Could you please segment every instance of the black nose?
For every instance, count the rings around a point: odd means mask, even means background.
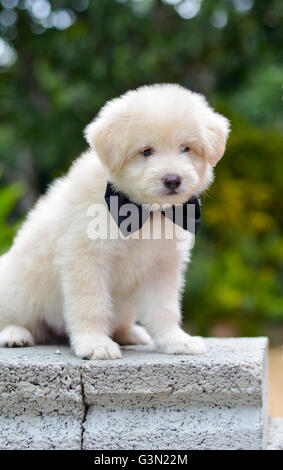
[[[171,190],[175,190],[177,188],[181,185],[182,179],[179,175],[173,174],[166,174],[162,179],[163,184],[169,189]]]

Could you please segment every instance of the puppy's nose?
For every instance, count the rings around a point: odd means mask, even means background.
[[[181,185],[182,179],[179,175],[175,174],[166,174],[162,179],[163,184],[169,189],[171,190],[175,190],[177,188]]]

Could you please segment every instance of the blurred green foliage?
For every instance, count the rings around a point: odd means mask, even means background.
[[[0,187],[0,255],[6,251],[9,247],[13,238],[15,235],[18,227],[18,223],[11,223],[8,219],[11,212],[14,208],[19,199],[23,194],[24,190],[22,185],[19,183],[15,183]]]
[[[0,193],[0,251],[6,250],[16,230],[7,221],[21,191],[18,182],[24,182],[26,190],[13,212],[13,217],[21,218],[51,181],[67,169],[71,162],[86,146],[82,135],[83,129],[107,100],[139,85],[160,82],[176,82],[205,94],[211,103],[231,120],[232,130],[225,157],[217,166],[215,182],[203,198],[203,223],[196,242],[184,297],[184,316],[203,334],[216,322],[233,322],[241,334],[258,334],[265,322],[283,323],[283,139],[282,134],[283,34],[282,21],[283,5],[281,0],[94,0],[1,0],[0,23],[0,155],[5,184]]]
[[[193,260],[188,275],[188,287],[185,293],[185,308],[191,311],[191,319],[202,333],[206,333],[213,323],[226,321],[237,326],[237,330],[242,334],[261,333],[261,325],[267,322],[282,322],[283,314],[283,180],[282,162],[283,136],[273,128],[259,128],[236,116],[231,120],[234,124],[226,159],[218,166],[214,185],[203,199],[203,227],[197,239]]]

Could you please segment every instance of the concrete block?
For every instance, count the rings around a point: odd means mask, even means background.
[[[266,368],[267,342],[265,338],[238,339],[206,339],[207,353],[201,356],[172,356],[148,352],[145,347],[128,348],[121,361],[101,362],[97,363],[94,375],[93,362],[86,363],[82,371],[84,394],[87,410],[83,434],[83,449],[260,449],[265,447],[267,424],[267,373]]]
[[[37,416],[29,414],[8,416],[0,416],[0,449],[13,450],[80,450],[82,445],[81,440],[81,421],[73,416],[55,415],[50,415],[46,414]]]
[[[283,420],[282,416],[277,418],[271,418],[269,421],[268,429],[267,444],[267,450],[283,450]]]
[[[69,348],[60,348],[61,354],[57,354],[58,347],[48,346],[36,346],[38,347],[8,349],[0,348],[0,449],[81,449],[81,423],[84,418],[85,406],[82,395],[82,389],[80,364],[70,353]]]
[[[145,347],[124,347],[122,359],[117,361],[82,361],[74,357],[67,347],[39,346],[31,348],[0,349],[0,449],[186,449],[265,449],[267,428],[267,372],[266,368],[267,338],[233,338],[229,339],[206,339],[207,353],[202,356],[173,356],[158,354]]]

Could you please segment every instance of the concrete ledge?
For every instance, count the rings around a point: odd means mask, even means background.
[[[60,348],[61,354],[57,354],[58,347],[48,346],[37,346],[39,347],[7,349],[0,348],[0,449],[81,449],[81,440],[82,424],[85,413],[85,406],[82,395],[81,364],[70,353],[69,348]]]
[[[30,348],[0,349],[0,449],[197,449],[260,449],[266,447],[267,421],[267,373],[266,368],[267,338],[233,338],[229,339],[206,339],[207,353],[202,356],[172,356],[154,353],[145,347],[125,348],[122,359],[117,361],[80,361],[71,354],[68,348],[48,346]]]
[[[267,449],[268,450],[283,450],[283,418],[277,417],[279,418],[274,418],[270,419],[268,428]]]

